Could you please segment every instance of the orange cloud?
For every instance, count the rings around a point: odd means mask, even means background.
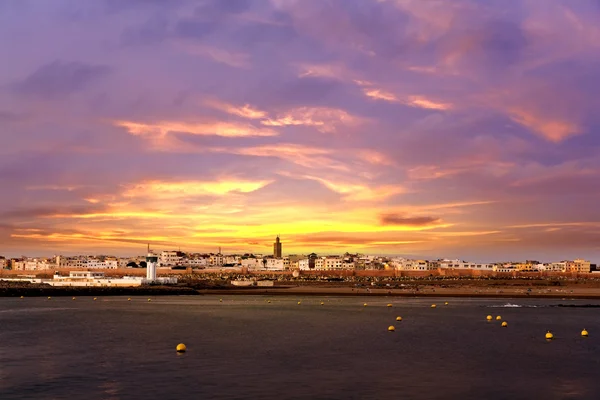
[[[214,100],[208,100],[204,103],[211,107],[230,114],[249,119],[261,119],[267,117],[267,112],[259,110],[252,107],[248,104],[241,106],[237,106],[230,104]]]
[[[395,166],[396,162],[391,158],[384,154],[376,151],[366,149],[368,150],[361,150],[356,153],[358,157],[367,162],[376,165]]]
[[[435,102],[426,98],[422,96],[410,96],[407,101],[404,102],[404,104],[414,107],[429,109],[442,110],[447,110],[452,108],[451,104]]]
[[[301,125],[310,126],[314,126],[319,130],[323,132],[335,132],[339,125],[356,125],[363,121],[363,119],[352,115],[345,111],[340,109],[329,108],[304,107],[293,109],[274,118],[261,121],[264,126],[296,126]]]
[[[363,87],[363,93],[368,97],[372,99],[396,103],[401,103],[408,106],[427,109],[444,110],[448,110],[452,108],[452,104],[438,102],[428,99],[423,96],[414,95],[403,98],[398,97],[392,93],[383,89],[374,87],[370,82],[355,81],[358,85]]]
[[[302,178],[318,181],[319,182],[329,189],[344,196],[345,199],[351,201],[379,201],[384,200],[392,196],[405,192],[405,189],[399,186],[391,185],[386,185],[375,187],[370,187],[366,185],[343,182],[331,180],[319,177],[306,175]]]
[[[202,195],[216,195],[220,196],[228,194],[232,192],[249,193],[258,190],[272,182],[268,180],[258,181],[249,181],[225,179],[214,181],[187,181],[177,182],[149,181],[143,182],[128,186],[122,195],[126,197],[144,197],[151,196],[152,198],[169,199]]]
[[[248,147],[249,148],[226,149],[222,150],[230,153],[260,157],[272,157],[282,159],[301,166],[309,168],[325,168],[345,171],[349,169],[347,166],[331,158],[332,152],[325,149],[302,145],[281,143],[283,144],[278,144]]]
[[[164,136],[171,132],[179,132],[197,135],[211,135],[229,137],[268,136],[278,136],[277,132],[270,129],[258,128],[252,125],[240,123],[216,121],[212,122],[203,122],[195,123],[175,121],[162,121],[155,123],[144,123],[129,121],[114,121],[114,125],[125,128],[131,135],[153,135]]]
[[[309,77],[320,77],[333,79],[340,80],[344,80],[351,79],[350,77],[352,74],[344,67],[339,65],[329,64],[298,64],[297,66],[300,71],[299,76],[300,78]]]
[[[509,110],[509,116],[516,122],[530,129],[544,138],[550,141],[557,143],[569,137],[581,133],[581,129],[573,122],[557,119],[556,116],[548,115],[542,116],[530,111],[526,111],[525,109],[516,107]]]
[[[392,102],[397,102],[398,100],[395,95],[389,92],[387,92],[381,89],[366,88],[362,90],[366,96],[377,100],[382,100]]]

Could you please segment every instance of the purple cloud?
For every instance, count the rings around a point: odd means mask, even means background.
[[[82,90],[93,82],[102,78],[109,74],[110,68],[104,65],[91,65],[78,62],[67,62],[55,61],[40,67],[21,81],[13,85],[13,90],[19,94],[44,98],[51,99],[63,97]]]

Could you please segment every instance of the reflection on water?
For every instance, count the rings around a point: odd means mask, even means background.
[[[51,306],[41,299],[0,299],[0,399],[94,399],[283,398],[380,399],[395,398],[424,399],[599,399],[600,391],[596,376],[600,323],[595,309],[550,307],[552,300],[517,300],[447,299],[450,305],[431,308],[431,299],[372,298],[364,308],[365,298],[265,297],[261,296],[223,297],[202,296],[158,298],[149,303],[145,299],[107,298],[94,302],[87,299],[54,298]],[[509,322],[508,328],[500,328],[501,321],[485,321],[490,307],[502,307],[502,319]],[[180,341],[187,345],[188,351],[181,356],[174,351]],[[546,329],[552,329],[556,339],[550,342],[543,340]],[[590,331],[589,339],[579,336],[583,326]],[[387,332],[388,325],[396,325],[395,333]]]
[[[560,377],[555,381],[555,385],[554,389],[560,398],[584,398],[589,395],[587,392],[588,387],[586,387],[588,383],[584,380],[578,379],[565,379]]]

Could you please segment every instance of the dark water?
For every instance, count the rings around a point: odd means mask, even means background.
[[[430,308],[432,299],[368,299],[369,306],[363,307],[364,298],[326,298],[322,307],[318,298],[273,297],[270,304],[261,296],[222,297],[204,296],[200,297],[139,298],[127,302],[126,298],[52,298],[0,299],[0,399],[276,399],[539,399],[600,399],[600,310],[591,308],[564,308],[546,307],[561,301],[547,300],[512,300],[448,299],[449,305],[443,306],[444,299],[436,299],[437,309]],[[510,325],[502,329],[499,322],[485,322],[486,314],[501,315]],[[183,355],[176,354],[174,346],[183,341],[189,350]],[[548,327],[557,339],[547,343],[543,337]],[[508,302],[533,307],[511,308],[496,307]],[[581,338],[580,333],[585,326],[590,333],[590,338]],[[396,325],[396,332],[387,332],[387,326]],[[572,304],[593,303],[589,301],[567,301]],[[396,315],[404,317],[402,322],[395,322]]]

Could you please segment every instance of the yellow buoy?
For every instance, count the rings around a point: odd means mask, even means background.
[[[73,296],[72,300],[76,300],[75,296],[74,298]]]
[[[20,296],[21,299],[25,298],[23,297],[25,296]]]
[[[390,303],[391,304],[387,304],[387,307],[391,307],[394,306]]]
[[[270,299],[269,301],[268,299],[267,303],[271,303]]]
[[[582,332],[581,331],[581,335],[584,337],[587,337],[588,335],[588,331],[584,328]]]
[[[393,326],[389,326],[388,329],[388,331],[392,332],[395,331],[395,327]]]
[[[52,299],[51,298],[51,296],[48,296],[48,300]]]
[[[150,298],[146,301],[151,302],[151,299]]]
[[[224,300],[220,299],[219,298],[219,302],[222,302]]]
[[[324,305],[324,302],[320,302],[320,305]]]
[[[301,305],[301,301],[297,301],[299,302],[296,304]]]
[[[176,350],[178,353],[182,353],[186,351],[187,349],[186,345],[182,343],[181,343],[176,346]]]
[[[401,316],[397,316],[396,319],[396,321],[402,321],[402,317]]]
[[[363,306],[366,307],[367,305],[367,303],[364,303]]]
[[[507,327],[508,325],[509,324],[505,321],[503,321],[501,325],[503,327]]]
[[[444,305],[448,305],[450,303],[446,302],[445,301]]]
[[[128,298],[127,301],[131,301],[131,298]]]
[[[92,299],[95,301],[98,299],[95,297]]]
[[[546,335],[545,333],[545,338],[548,340],[550,340],[554,338],[553,334],[549,331],[547,331]]]
[[[432,308],[436,308],[436,304],[432,304],[431,307]]]
[[[501,320],[502,319],[501,316],[496,316],[496,320]]]
[[[489,315],[485,318],[489,321],[490,321],[494,318],[490,315]]]

